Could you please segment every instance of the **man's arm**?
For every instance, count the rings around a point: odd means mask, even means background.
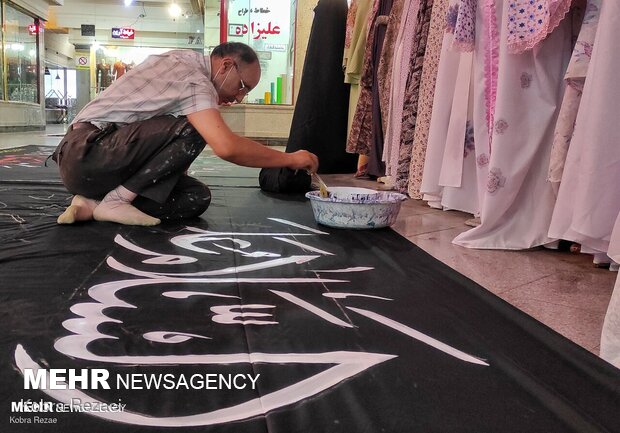
[[[263,168],[278,167],[287,167],[293,169],[305,169],[315,173],[318,168],[318,158],[313,154],[304,150],[291,153],[286,153],[270,148],[252,140],[234,134],[226,124],[218,109],[208,109],[189,114],[187,118],[209,145],[217,156],[225,160],[242,166]]]

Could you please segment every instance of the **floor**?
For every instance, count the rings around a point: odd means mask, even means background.
[[[594,268],[590,256],[541,248],[525,251],[474,250],[452,245],[452,238],[469,228],[464,223],[471,215],[455,211],[443,211],[430,208],[423,201],[409,200],[403,203],[398,220],[393,229],[439,260],[475,281],[490,291],[584,348],[598,355],[603,321],[617,274],[606,269]],[[66,125],[48,125],[46,131],[0,134],[0,149],[32,144],[56,146]],[[375,188],[379,185],[375,181],[354,179],[351,174],[322,176],[328,185],[357,186]]]

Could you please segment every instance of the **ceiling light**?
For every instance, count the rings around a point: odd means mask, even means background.
[[[180,6],[174,2],[170,4],[169,11],[170,14],[173,18],[177,18],[181,15],[182,11]]]
[[[124,4],[126,7],[130,6],[133,0],[124,0]]]

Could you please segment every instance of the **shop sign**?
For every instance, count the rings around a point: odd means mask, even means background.
[[[249,26],[245,24],[229,24],[228,33],[229,36],[244,36],[248,34],[248,32],[253,39],[260,39],[258,38],[266,39],[270,35],[279,35],[281,31],[280,26],[276,25],[273,25],[271,21],[266,24],[252,21]]]
[[[35,25],[34,23],[28,25],[28,31],[30,35],[35,35],[39,32],[39,28],[36,23]]]
[[[248,8],[243,8],[238,11],[238,16],[243,16],[249,13],[261,13],[265,14],[271,12],[269,8],[270,7],[262,8],[263,7],[257,8],[259,7],[251,8],[251,6],[248,10]]]
[[[119,39],[134,39],[135,34],[135,30],[131,28],[112,28],[112,38]]]
[[[266,44],[265,45],[265,49],[269,51],[281,52],[285,52],[287,49],[287,44],[274,44],[268,43]]]

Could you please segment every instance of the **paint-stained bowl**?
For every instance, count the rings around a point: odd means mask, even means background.
[[[366,188],[352,187],[328,187],[330,196],[333,200],[331,201],[346,202],[363,202],[370,201],[376,199],[381,192]]]
[[[321,198],[318,191],[312,191],[305,194],[310,200],[315,219],[319,223],[331,227],[353,229],[369,229],[387,227],[393,225],[399,213],[402,201],[406,199],[405,195],[393,192],[376,191],[363,188],[341,187],[329,187],[330,196],[326,198]]]

